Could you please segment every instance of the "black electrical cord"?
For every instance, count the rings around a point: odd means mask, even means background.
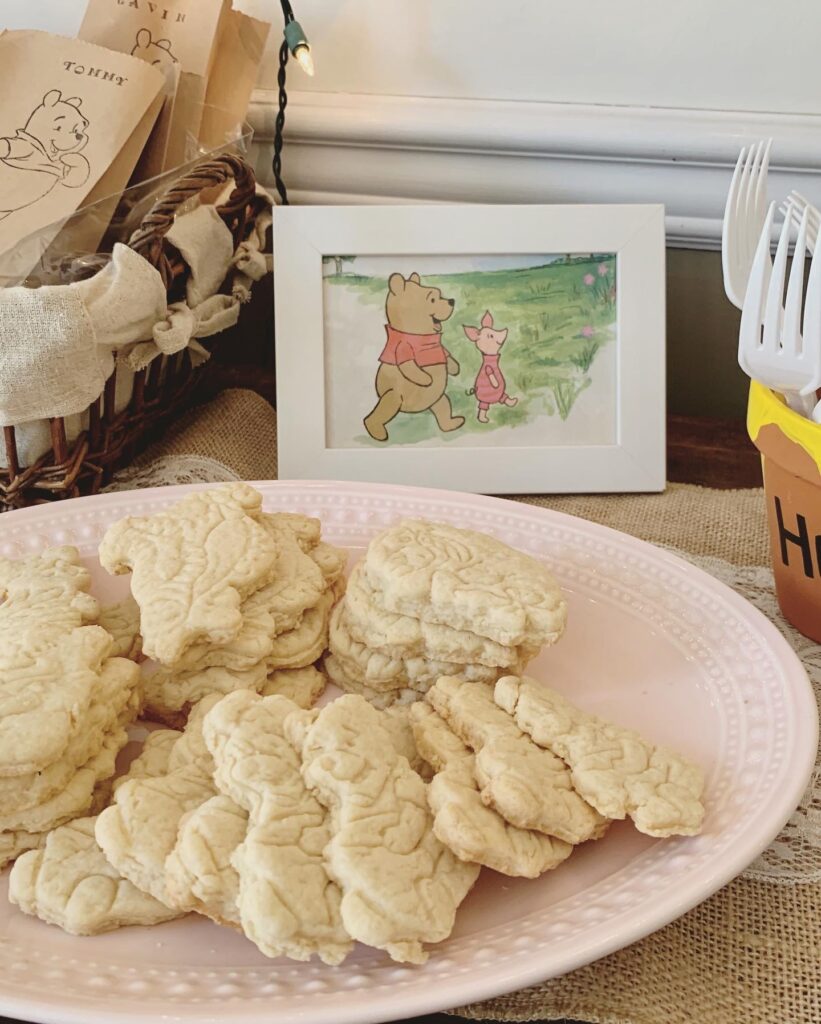
[[[277,78],[278,86],[278,110],[275,123],[274,144],[272,167],[275,185],[282,205],[289,205],[286,187],[281,175],[282,163],[283,136],[285,121],[285,110],[287,105],[286,80],[286,67],[289,56],[289,48],[287,42],[283,40],[279,53],[279,65]],[[287,20],[286,4],[289,11],[290,5],[287,0],[282,0],[283,11]],[[293,19],[292,10],[289,16]]]

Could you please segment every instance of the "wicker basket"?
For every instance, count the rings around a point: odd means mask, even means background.
[[[152,440],[161,434],[167,424],[192,405],[213,369],[210,360],[194,368],[186,351],[175,355],[160,357],[135,375],[129,404],[119,412],[115,409],[116,372],[107,380],[104,391],[88,409],[88,429],[69,441],[63,418],[49,420],[52,448],[27,467],[20,464],[14,426],[2,428],[7,468],[0,467],[0,512],[47,501],[95,493],[109,482],[113,473],[129,463]],[[248,236],[262,207],[256,195],[254,174],[248,163],[236,156],[227,154],[200,163],[181,179],[152,208],[127,243],[159,271],[171,304],[184,296],[188,268],[174,247],[164,238],[182,204],[203,192],[233,180],[235,188],[218,212],[233,236],[235,248]],[[210,340],[212,348],[221,343],[219,334]]]

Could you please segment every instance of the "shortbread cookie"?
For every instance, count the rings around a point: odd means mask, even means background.
[[[277,544],[277,557],[274,579],[244,601],[241,607],[242,625],[237,637],[228,644],[217,646],[207,643],[198,643],[189,648],[173,668],[189,671],[215,666],[238,670],[247,670],[259,664],[271,655],[275,637],[298,626],[306,610],[316,605],[327,588],[320,568],[300,548],[296,536],[288,527],[288,520],[281,524],[274,516],[265,516],[262,521]]]
[[[299,513],[287,512],[279,512],[275,513],[263,513],[259,521],[264,525],[277,529],[285,527],[295,536],[300,547],[306,553],[311,551],[320,543],[321,531],[321,523],[319,519]]]
[[[80,767],[100,751],[106,738],[117,726],[124,727],[131,723],[139,712],[140,698],[139,687],[140,679],[139,668],[132,662],[119,657],[105,661],[93,687],[91,702],[85,715],[77,720],[64,752],[58,760],[36,772],[21,776],[0,778],[0,816],[7,820],[16,814],[49,800],[61,791]]]
[[[17,831],[42,832],[56,827],[74,818],[93,812],[95,797],[99,797],[99,786],[114,776],[116,759],[119,752],[128,742],[127,730],[118,727],[106,736],[100,750],[81,767],[74,774],[62,790],[49,799],[28,809],[0,816],[0,833]]]
[[[269,670],[280,668],[297,668],[306,667],[319,659],[327,647],[329,618],[334,599],[333,591],[327,590],[319,599],[316,605],[305,612],[298,626],[276,637],[270,654],[266,660]]]
[[[380,719],[381,725],[387,730],[390,735],[397,753],[405,757],[412,769],[429,782],[432,775],[430,766],[420,753],[417,747],[411,715],[413,705],[405,704],[395,704],[385,710]]]
[[[694,835],[700,831],[705,813],[701,799],[704,783],[702,769],[668,749],[648,743],[637,733],[605,721],[574,706],[558,693],[530,679],[509,676],[498,681],[494,699],[538,745],[561,757],[569,765],[573,787],[599,812],[611,819],[632,818],[638,830],[651,836]]]
[[[352,676],[346,666],[331,654],[324,656],[323,667],[330,681],[340,689],[347,693],[362,696],[369,704],[378,709],[385,709],[397,705],[407,705],[422,698],[424,694],[408,687],[379,690],[362,683]]]
[[[9,881],[9,899],[25,912],[77,935],[93,935],[130,925],[152,925],[178,917],[180,911],[171,909],[139,890],[118,874],[105,857],[95,838],[95,816],[76,819],[48,833],[42,848],[20,857],[12,870]],[[139,757],[132,762],[127,775],[117,781],[122,783],[134,778],[146,778],[165,771],[172,742],[180,735],[167,729],[150,734]]]
[[[184,733],[170,749],[166,774],[153,778],[132,778],[116,789],[114,803],[100,814],[96,822],[95,836],[107,859],[118,872],[143,892],[162,902],[167,900],[164,862],[175,846],[180,822],[185,813],[198,807],[216,793],[212,778],[213,765],[202,736],[202,722],[205,714],[220,698],[215,695],[206,698],[193,709]]]
[[[28,851],[35,850],[42,846],[50,832],[31,833],[24,831],[9,831],[0,833],[0,871],[21,855]]]
[[[498,678],[500,669],[476,664],[429,660],[423,657],[395,657],[369,648],[353,638],[349,629],[346,605],[344,600],[333,609],[329,623],[329,649],[348,669],[354,678],[375,689],[390,689],[407,687],[424,692],[442,675],[457,675],[472,681],[492,683]]]
[[[97,601],[88,593],[91,583],[90,575],[81,562],[78,550],[74,547],[50,547],[40,554],[14,561],[0,558],[0,648],[5,663],[10,661],[11,651],[20,651],[28,655],[34,655],[55,644],[60,636],[70,633],[78,627],[95,622],[100,611]]]
[[[75,935],[95,935],[129,925],[152,925],[178,917],[180,912],[168,908],[121,877],[105,858],[94,837],[95,817],[83,817],[64,825],[49,833],[43,847],[20,856],[11,872],[9,883],[9,900],[26,912]]]
[[[190,645],[203,638],[215,644],[227,644],[237,636],[242,624],[241,601],[273,579],[278,551],[272,535],[256,521],[261,509],[261,495],[246,484],[234,484],[215,490],[193,493],[164,512],[145,518],[129,517],[108,528],[100,547],[100,561],[106,570],[118,574],[131,571],[131,591],[140,608],[144,653],[164,664],[174,665]]]
[[[310,550],[309,556],[316,564],[322,573],[327,586],[332,586],[341,580],[348,562],[348,552],[344,549],[336,547],[326,542],[320,542]]]
[[[240,927],[239,904],[239,877],[232,863],[232,855],[245,838],[248,825],[248,813],[227,796],[221,794],[212,797],[181,818],[175,846],[165,863],[166,898],[171,905],[185,911],[195,911],[223,925]]]
[[[285,731],[302,756],[304,780],[331,812],[333,837],[325,851],[329,872],[342,888],[341,920],[351,937],[386,951],[399,962],[423,963],[428,956],[422,944],[443,941],[452,931],[456,910],[475,882],[479,868],[459,861],[434,835],[423,781],[411,768],[406,758],[397,752],[388,731],[382,725],[382,716],[360,697],[348,695],[315,712],[294,711],[286,720]]]
[[[140,634],[140,617],[139,608],[135,600],[130,595],[118,603],[102,607],[97,623],[111,635],[113,643],[110,656],[126,658],[134,660],[138,659],[142,651],[142,638]]]
[[[436,623],[427,622],[399,613],[386,611],[378,602],[378,595],[370,585],[360,562],[352,569],[345,595],[346,622],[352,638],[391,657],[419,657],[434,661],[466,663],[507,668],[527,661],[536,652],[503,645],[470,631]]]
[[[162,723],[176,729],[184,728],[191,707],[210,694],[224,695],[239,689],[261,690],[267,676],[267,665],[263,662],[243,671],[217,667],[212,667],[186,674],[163,668],[144,676],[145,718]]]
[[[101,667],[111,647],[111,637],[98,626],[83,626],[56,637],[52,647],[41,641],[50,627],[36,617],[18,625],[19,632],[14,644],[0,645],[0,777],[19,776],[42,770],[62,756],[75,730],[77,720],[87,713]]]
[[[172,749],[176,743],[182,736],[182,732],[174,729],[158,729],[150,732],[145,739],[139,755],[130,763],[127,773],[114,780],[112,787],[112,792],[116,792],[118,788],[126,782],[134,779],[155,778],[167,773]]]
[[[562,760],[537,745],[521,731],[509,715],[494,703],[493,688],[467,683],[455,677],[442,677],[428,693],[426,699],[454,731],[475,753],[475,771],[483,802],[492,807],[509,823],[523,829],[535,830],[574,844],[602,835],[608,822],[574,790],[569,770]]]
[[[565,628],[566,606],[557,583],[544,564],[487,535],[444,524],[418,520],[407,520],[378,534],[369,545],[363,561],[363,570],[385,609],[480,634],[503,645],[536,648],[556,642]]]
[[[307,709],[313,707],[324,691],[327,684],[327,677],[313,665],[301,668],[275,670],[267,678],[260,691],[262,696],[280,695],[290,700],[300,708]]]
[[[262,698],[245,690],[222,699],[205,717],[204,736],[215,763],[214,779],[220,791],[244,807],[250,816],[246,837],[230,859],[239,876],[239,911],[244,933],[268,956],[306,960],[316,953],[327,964],[339,964],[352,946],[340,919],[341,893],[327,873],[322,856],[330,838],[326,809],[309,791],[302,776],[299,757],[284,735],[284,720],[292,713],[303,714],[293,703],[280,696]]]
[[[492,808],[483,803],[475,777],[474,756],[470,750],[427,703],[418,702],[409,709],[416,746],[420,754],[436,772],[428,788],[428,801],[434,816],[434,833],[461,860],[483,865],[508,876],[534,878],[562,863],[574,849],[571,844],[536,831],[520,829],[510,824]]]
[[[297,626],[303,613],[309,608],[314,606],[329,585],[312,555],[319,541],[312,526],[304,532],[299,521],[318,524],[318,520],[309,520],[305,517],[283,513],[262,515],[261,522],[279,547],[279,553],[274,577],[266,589],[267,603],[273,618],[273,635],[277,635]]]

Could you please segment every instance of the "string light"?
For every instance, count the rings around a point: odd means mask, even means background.
[[[280,0],[284,18],[284,38],[279,51],[278,86],[278,109],[275,126],[272,167],[276,189],[284,206],[288,204],[287,191],[281,173],[283,138],[287,100],[286,86],[286,67],[290,53],[304,72],[310,76],[314,75],[314,65],[310,45],[303,29],[295,19],[290,0]]]
[[[302,28],[297,21],[293,20],[286,22],[284,33],[290,51],[301,67],[309,76],[314,76],[314,66],[310,46]]]
[[[281,0],[281,4],[285,21],[284,36],[290,52],[298,62],[300,66],[308,75],[313,76],[314,68],[310,45],[306,35],[300,24],[295,20],[294,13],[289,0]]]

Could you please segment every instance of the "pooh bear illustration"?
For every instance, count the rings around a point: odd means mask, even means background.
[[[459,374],[459,364],[441,343],[442,324],[453,315],[455,301],[443,297],[440,289],[422,284],[418,273],[412,273],[406,280],[400,272],[389,277],[386,303],[387,339],[380,357],[375,383],[378,402],[363,422],[370,436],[379,441],[388,441],[387,425],[399,412],[416,413],[430,410],[441,430],[446,432],[456,430],[464,424],[464,416],[454,416],[446,390],[448,377]]]
[[[131,55],[148,63],[157,66],[165,66],[179,62],[171,51],[171,41],[163,38],[154,40],[149,29],[140,29],[137,33],[135,44],[131,51]]]
[[[30,115],[25,125],[12,136],[0,136],[0,219],[37,202],[47,195],[58,185],[73,188],[82,186],[89,179],[90,165],[80,152],[88,142],[87,130],[89,123],[81,111],[81,99],[76,97],[63,99],[60,90],[54,89],[45,94],[41,103]]]

